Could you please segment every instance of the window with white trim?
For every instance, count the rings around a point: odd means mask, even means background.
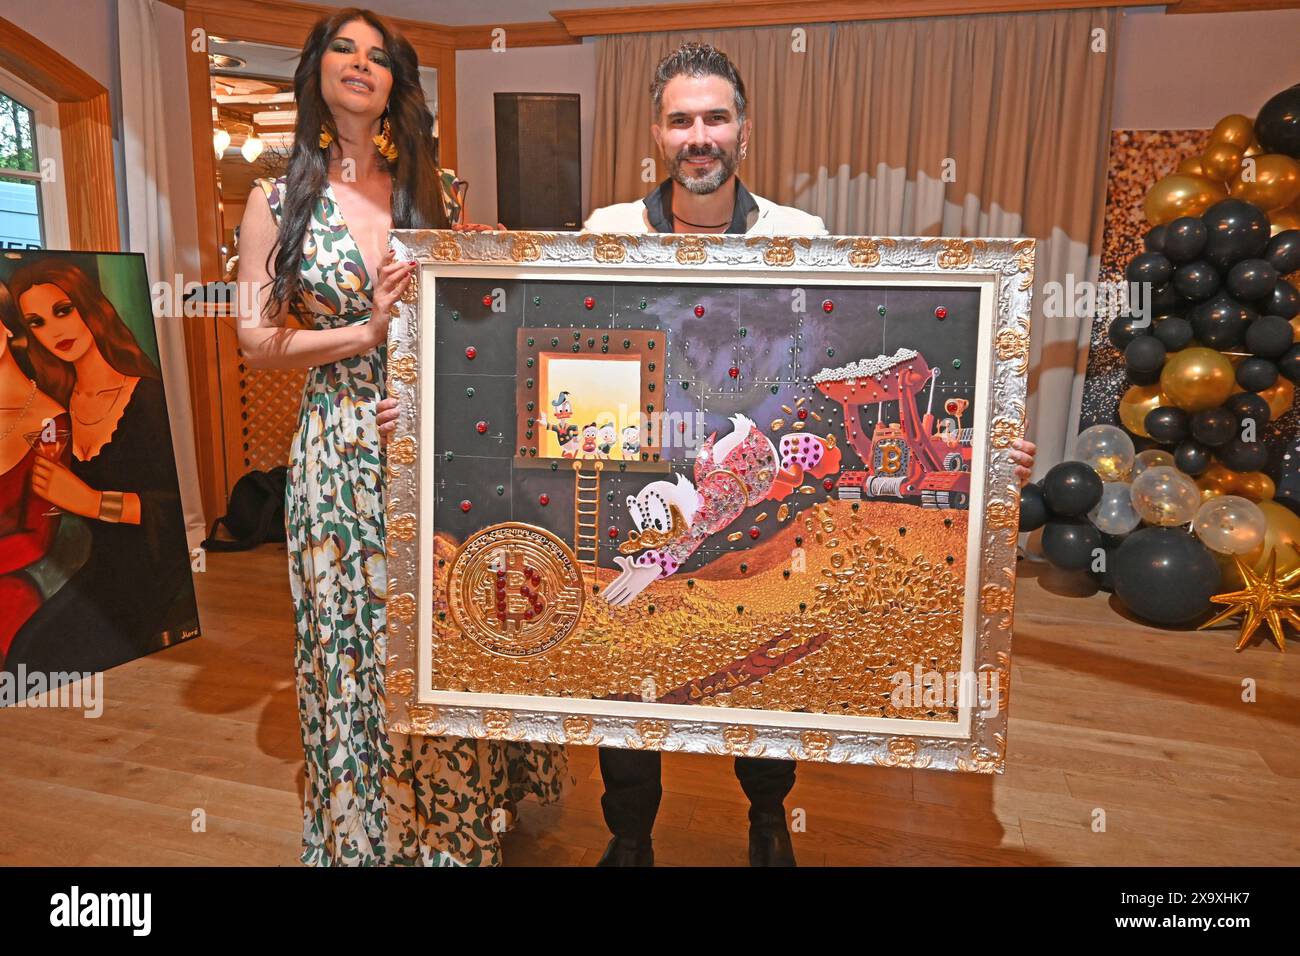
[[[57,104],[15,77],[0,70],[0,249],[68,248],[68,233],[65,195],[62,178]]]

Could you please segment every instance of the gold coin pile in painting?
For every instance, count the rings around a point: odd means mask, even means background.
[[[541,654],[555,647],[574,630],[581,614],[584,598],[581,574],[572,553],[560,539],[543,529],[519,523],[506,523],[487,528],[470,537],[459,551],[450,568],[448,593],[450,613],[463,634],[491,653],[509,657],[525,657]]]

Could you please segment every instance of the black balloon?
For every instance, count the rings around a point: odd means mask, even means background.
[[[1226,403],[1228,408],[1236,415],[1239,421],[1244,424],[1248,421],[1253,421],[1256,430],[1261,429],[1271,419],[1271,410],[1266,400],[1259,395],[1249,392],[1242,392],[1230,396]]]
[[[1263,257],[1275,268],[1279,275],[1286,275],[1300,268],[1300,229],[1290,229],[1281,232],[1271,238]]]
[[[1146,334],[1150,324],[1145,317],[1128,315],[1130,316],[1119,316],[1112,321],[1108,327],[1108,338],[1112,345],[1119,350],[1124,350],[1133,339],[1140,335]]]
[[[1300,313],[1300,294],[1290,282],[1284,279],[1279,279],[1275,284],[1271,296],[1262,302],[1261,308],[1264,313],[1276,315],[1289,320]]]
[[[1278,375],[1278,366],[1273,362],[1267,359],[1253,357],[1243,360],[1236,370],[1236,379],[1238,384],[1248,392],[1259,392],[1271,387],[1276,382]]]
[[[1255,312],[1228,296],[1221,294],[1193,308],[1190,318],[1196,338],[1207,347],[1224,350],[1237,344],[1248,322],[1256,317]]]
[[[1021,488],[1020,498],[1019,531],[1024,532],[1034,531],[1045,524],[1050,517],[1041,486],[1037,483],[1029,483]]]
[[[1300,344],[1295,344],[1277,362],[1279,373],[1292,382],[1300,382]]]
[[[1101,534],[1089,521],[1077,519],[1068,520],[1054,519],[1045,525],[1042,536],[1042,547],[1044,555],[1056,566],[1068,570],[1084,570],[1092,564],[1094,549],[1101,548]]]
[[[1206,470],[1212,462],[1212,453],[1208,447],[1193,439],[1188,439],[1179,444],[1174,452],[1175,466],[1184,473],[1193,476],[1197,476]]]
[[[1215,452],[1224,465],[1236,471],[1246,472],[1261,471],[1268,463],[1268,451],[1263,441],[1243,441],[1238,436],[1217,448]]]
[[[1126,378],[1129,383],[1133,385],[1144,386],[1154,385],[1160,380],[1162,368],[1158,368],[1141,371],[1126,367]]]
[[[1300,83],[1271,97],[1258,112],[1255,122],[1255,134],[1265,152],[1280,153],[1300,160]]]
[[[1224,407],[1204,410],[1196,413],[1191,417],[1190,430],[1193,437],[1196,441],[1208,446],[1218,446],[1230,440],[1237,432],[1238,421],[1233,412]]]
[[[1150,307],[1155,315],[1178,311],[1185,307],[1187,300],[1176,290],[1171,281],[1152,287],[1150,293]]]
[[[1202,260],[1197,260],[1178,267],[1172,278],[1173,287],[1184,297],[1193,301],[1201,301],[1214,295],[1220,288],[1221,280],[1217,269]]]
[[[1162,341],[1153,335],[1140,335],[1133,339],[1125,349],[1125,360],[1127,368],[1131,371],[1141,373],[1148,373],[1152,371],[1159,371],[1163,365],[1167,351]]]
[[[1144,236],[1143,242],[1145,251],[1159,252],[1163,252],[1164,245],[1167,232],[1167,224],[1161,224],[1151,228]]]
[[[1205,224],[1197,217],[1184,216],[1176,219],[1167,224],[1163,253],[1174,265],[1193,261],[1201,255],[1208,237],[1208,230]]]
[[[1188,434],[1188,417],[1186,411],[1173,406],[1160,406],[1149,412],[1144,420],[1144,426],[1149,435],[1155,440],[1164,444],[1172,444],[1182,441]]]
[[[1264,315],[1252,321],[1245,331],[1245,344],[1248,351],[1261,358],[1276,359],[1289,350],[1294,341],[1294,329],[1286,319],[1272,315]]]
[[[1150,283],[1153,287],[1161,285],[1168,281],[1173,274],[1173,267],[1169,260],[1160,252],[1145,252],[1136,256],[1131,260],[1126,269],[1126,276],[1130,282],[1143,282]]]
[[[1210,607],[1210,597],[1219,591],[1222,583],[1219,567],[1212,555],[1199,540],[1181,529],[1150,527],[1130,533],[1118,550],[1112,570],[1115,593],[1134,615],[1158,624],[1175,624],[1187,622],[1203,614]]]
[[[1208,231],[1203,259],[1224,271],[1241,260],[1260,257],[1269,241],[1269,222],[1264,212],[1252,204],[1242,200],[1229,198],[1218,202],[1205,211],[1201,217]]]
[[[1169,316],[1156,323],[1152,334],[1164,344],[1167,351],[1177,351],[1186,347],[1191,343],[1194,333],[1191,323],[1185,319],[1178,316]],[[1291,328],[1287,323],[1288,330]]]
[[[1043,477],[1042,484],[1046,503],[1054,515],[1068,517],[1084,515],[1098,503],[1104,490],[1102,480],[1091,466],[1081,461],[1065,461],[1056,465]]]
[[[1241,301],[1255,301],[1270,296],[1278,278],[1277,270],[1264,258],[1242,260],[1231,267],[1227,276],[1225,284],[1230,295]]]

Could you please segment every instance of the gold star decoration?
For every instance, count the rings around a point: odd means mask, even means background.
[[[1235,650],[1241,651],[1262,623],[1267,622],[1280,651],[1285,651],[1283,620],[1287,620],[1295,627],[1300,628],[1300,613],[1296,609],[1300,602],[1300,568],[1294,569],[1278,577],[1276,571],[1277,555],[1274,549],[1270,552],[1267,570],[1263,575],[1258,574],[1237,555],[1233,555],[1233,560],[1245,584],[1244,589],[1213,595],[1210,601],[1228,606],[1197,629],[1206,629],[1239,614],[1243,615],[1240,634]]]

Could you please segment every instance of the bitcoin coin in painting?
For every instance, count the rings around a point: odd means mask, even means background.
[[[515,522],[490,527],[468,538],[451,566],[448,585],[448,604],[456,624],[466,636],[490,652],[507,657],[529,657],[543,654],[560,644],[576,627],[583,605],[582,576],[568,547],[550,532]]]

